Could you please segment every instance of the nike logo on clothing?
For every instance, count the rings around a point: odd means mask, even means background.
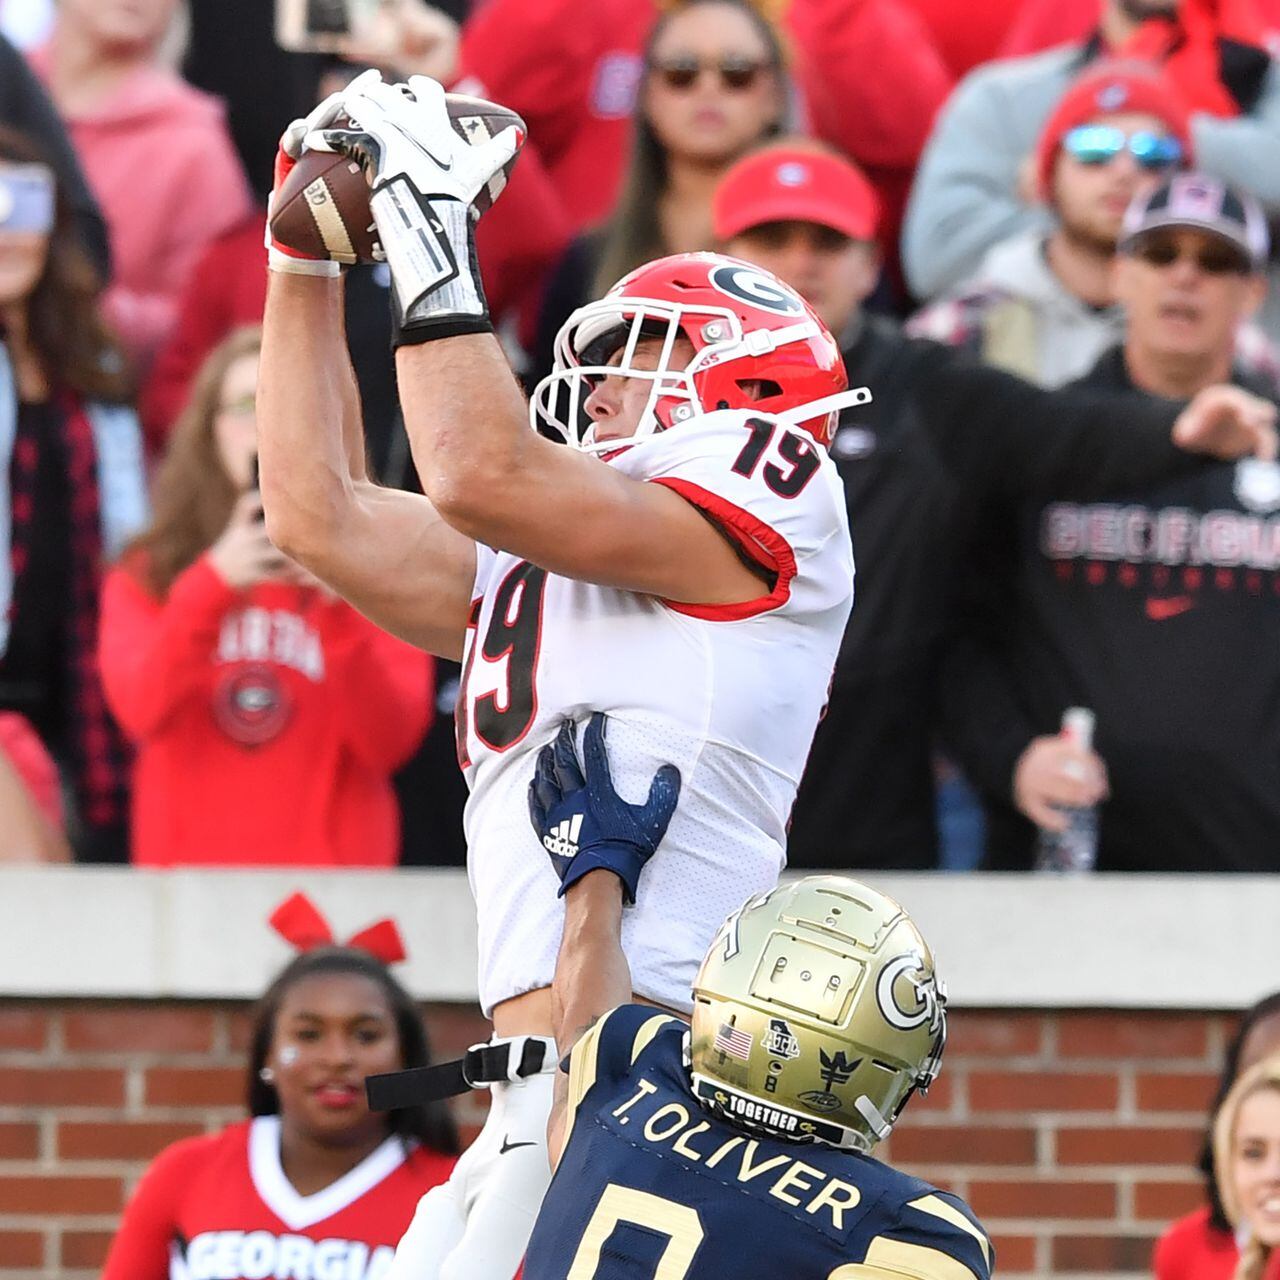
[[[505,1134],[503,1141],[500,1147],[500,1156],[512,1150],[523,1147],[529,1147],[537,1145],[535,1141],[511,1142]]]
[[[434,164],[442,171],[449,172],[452,168],[452,159],[443,159],[437,156],[419,140],[403,130],[400,130],[406,138]]]
[[[1146,613],[1148,618],[1153,621],[1164,621],[1184,613],[1193,608],[1195,603],[1192,597],[1187,595],[1166,598],[1149,598],[1146,602]]]

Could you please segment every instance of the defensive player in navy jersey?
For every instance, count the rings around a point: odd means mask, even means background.
[[[619,938],[623,911],[677,804],[679,774],[661,769],[645,805],[627,805],[613,789],[604,742],[605,718],[596,714],[583,735],[582,764],[571,724],[541,753],[530,797],[532,819],[562,879],[566,919],[553,990],[562,1060],[548,1140],[556,1170],[528,1247],[523,1280],[684,1280],[695,1277],[813,1280],[988,1280],[993,1252],[985,1232],[962,1201],[871,1157],[913,1093],[935,1080],[945,1039],[945,998],[926,942],[901,906],[846,876],[812,876],[754,897],[725,921],[694,981],[692,1025],[652,1007],[629,1003],[633,988]]]

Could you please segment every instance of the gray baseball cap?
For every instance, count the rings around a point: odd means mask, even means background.
[[[1125,213],[1118,248],[1121,253],[1130,253],[1136,241],[1148,233],[1163,228],[1187,228],[1205,231],[1226,240],[1241,252],[1252,271],[1263,271],[1268,260],[1269,238],[1265,216],[1258,202],[1250,195],[1214,177],[1198,172],[1176,174],[1149,192],[1135,197]]]

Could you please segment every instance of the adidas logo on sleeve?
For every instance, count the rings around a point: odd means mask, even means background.
[[[579,835],[584,815],[577,814],[559,823],[543,838],[544,846],[551,855],[571,859],[577,855]]]

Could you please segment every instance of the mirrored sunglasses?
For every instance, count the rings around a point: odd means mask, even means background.
[[[651,64],[651,69],[668,88],[684,92],[694,86],[704,71],[716,74],[723,88],[741,92],[749,89],[768,68],[769,63],[742,57],[726,56],[717,60],[703,61],[692,55],[675,55],[667,59],[657,60]]]
[[[1176,167],[1183,160],[1183,148],[1175,137],[1143,130],[1129,135],[1117,127],[1098,125],[1084,125],[1071,130],[1064,136],[1062,145],[1072,157],[1081,163],[1089,165],[1102,165],[1110,162],[1126,148],[1142,168],[1159,171]]]
[[[53,228],[55,211],[55,185],[52,170],[42,164],[0,164],[0,231],[46,233]]]

